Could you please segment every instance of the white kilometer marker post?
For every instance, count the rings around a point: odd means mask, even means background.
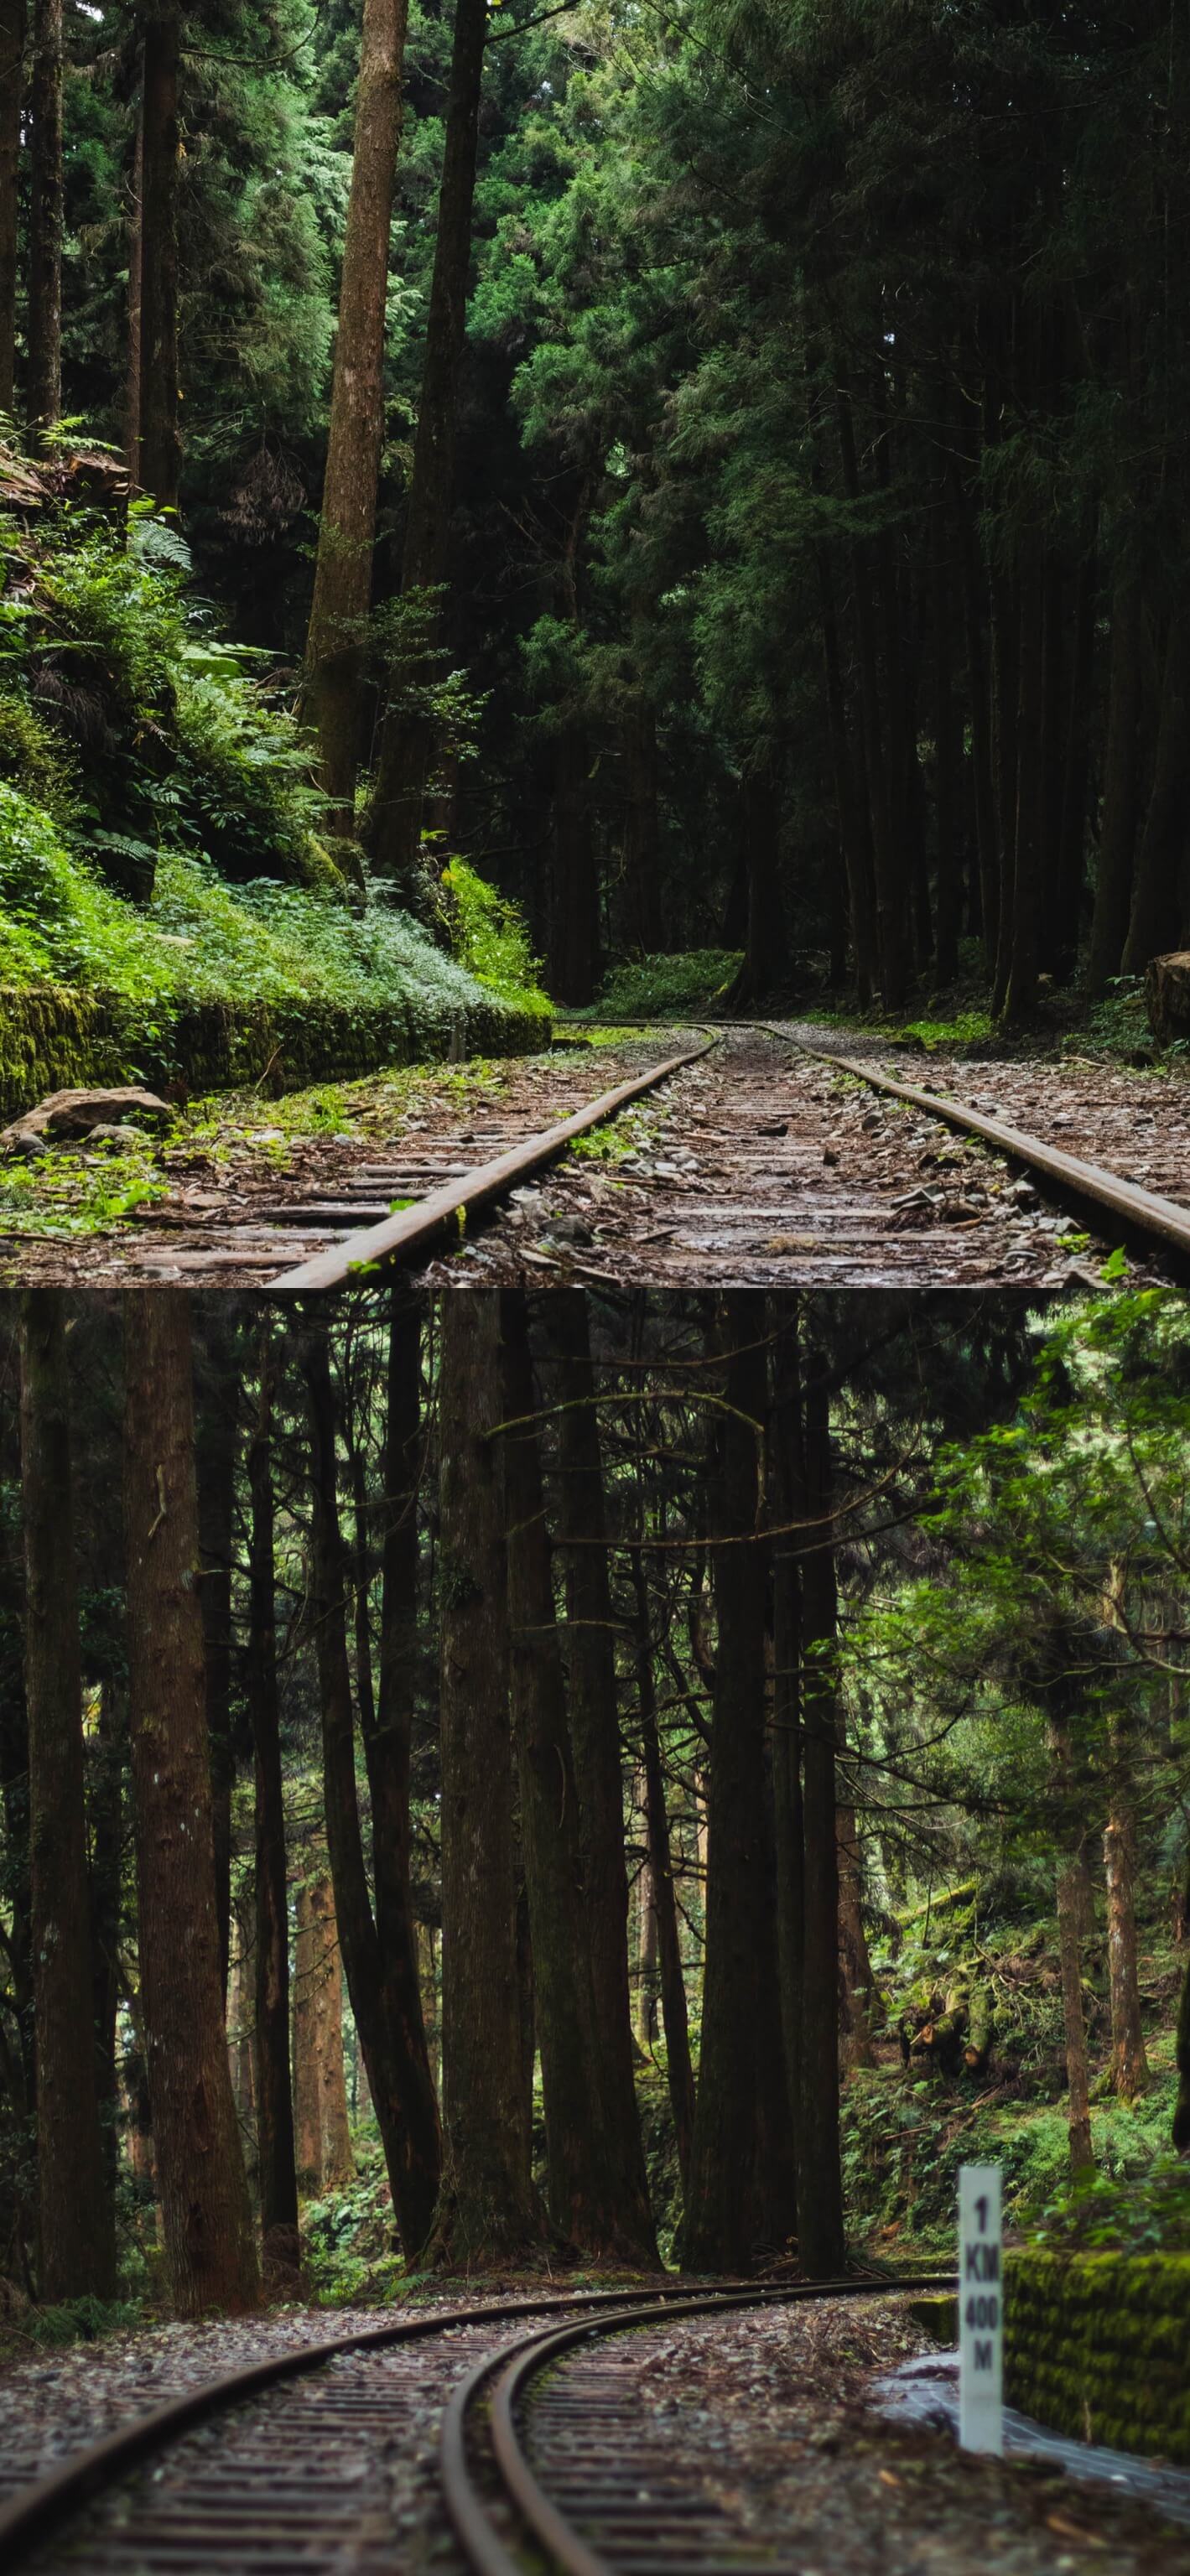
[[[969,2450],[1000,2455],[1003,2451],[1002,2363],[1003,2359],[1002,2178],[999,2166],[963,2166],[959,2174],[959,2268],[960,2446]]]

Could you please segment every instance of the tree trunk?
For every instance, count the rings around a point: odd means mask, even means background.
[[[1108,1961],[1112,2040],[1111,2082],[1122,2099],[1132,2101],[1148,2086],[1149,2074],[1141,2021],[1135,1910],[1136,1831],[1130,1752],[1125,1722],[1113,1711],[1109,1720],[1111,1754],[1110,1805],[1103,1841],[1108,1907]]]
[[[661,902],[661,862],[658,793],[657,722],[653,705],[641,700],[626,719],[624,738],[626,789],[624,858],[629,914],[633,936],[644,955],[658,953],[665,944]],[[647,653],[647,640],[640,649]]]
[[[1049,856],[1044,846],[1043,813],[1045,782],[1043,728],[1045,566],[1043,539],[1038,529],[1026,541],[1028,560],[1020,585],[1020,635],[1017,672],[1016,758],[1009,967],[1002,1014],[1008,1026],[1025,1024],[1035,1016],[1044,882]]]
[[[300,2193],[307,2198],[318,2194],[322,2180],[321,2111],[318,2053],[318,2004],[313,1931],[312,1878],[305,1879],[297,1891],[296,1905],[293,2019],[293,2075],[296,2175]]]
[[[782,781],[779,763],[747,769],[740,788],[740,819],[747,874],[748,906],[744,960],[730,991],[730,1006],[739,1009],[789,985],[791,965],[784,913],[779,858],[779,841],[782,813]]]
[[[1127,572],[1117,581],[1113,605],[1106,741],[1095,897],[1088,966],[1088,988],[1098,996],[1119,973],[1128,932],[1138,820],[1139,731],[1142,691],[1142,615],[1140,583]]]
[[[906,943],[907,917],[906,893],[895,835],[885,731],[880,701],[877,644],[871,581],[870,547],[858,542],[852,549],[854,614],[865,766],[869,798],[875,893],[877,951],[882,1001],[887,1011],[900,1010],[905,998],[907,971]],[[844,491],[851,502],[860,497],[851,397],[843,392],[839,398],[838,419]]]
[[[873,901],[870,832],[855,781],[858,753],[850,738],[833,583],[826,547],[816,549],[818,571],[831,760],[841,852],[845,868],[857,994],[860,1005],[867,1008],[877,988],[879,976]]]
[[[758,1461],[766,1413],[766,1359],[753,1296],[740,1291],[721,1300],[716,1336],[726,1359],[726,1401],[712,1490],[724,1547],[711,1544],[717,1617],[709,1792],[709,1857],[701,2059],[681,2251],[684,2268],[739,2273],[751,2264],[759,2242],[782,2241],[794,2226],[793,2170],[776,1969],[776,1921],[766,1828],[765,1549],[757,1534],[759,1503]],[[784,2139],[785,2168],[774,2162],[774,2148]]]
[[[548,1386],[558,1406],[558,1543],[565,1568],[570,1736],[577,1792],[586,1943],[591,1969],[600,2083],[618,2175],[618,2204],[622,2229],[637,2234],[642,2262],[657,2263],[634,2080],[627,1943],[628,1891],[624,1844],[624,1800],[602,1457],[586,1298],[581,1291],[561,1291],[542,1300],[545,1348],[552,1362]]]
[[[123,1895],[123,1807],[128,1735],[126,1692],[123,1682],[107,1678],[101,1688],[96,1762],[90,1797],[91,1856],[90,1887],[93,2000],[98,2086],[107,2189],[114,2193],[119,2173],[119,2074],[117,2028],[120,1998],[120,1943]],[[122,1560],[118,1577],[123,1591]]]
[[[18,265],[19,157],[25,66],[26,0],[0,0],[0,413],[15,415],[15,350]]]
[[[336,836],[354,833],[355,782],[360,743],[363,627],[370,609],[378,489],[384,428],[384,348],[393,196],[401,120],[407,0],[364,0],[351,184],[347,214],[327,449],[313,597],[306,646],[306,711],[318,732],[320,783],[329,801],[323,828]]]
[[[194,2316],[213,2306],[236,2312],[258,2304],[259,2280],[248,2195],[225,2044],[217,1933],[201,1619],[196,1586],[199,1555],[195,1479],[189,1304],[184,1291],[157,1287],[125,1294],[125,1495],[129,1664],[141,1989],[148,2079],[172,2300],[179,2313]]]
[[[42,433],[56,426],[61,414],[62,265],[64,220],[63,130],[64,38],[64,0],[34,0],[30,91],[31,139],[29,250],[27,416],[35,447]]]
[[[954,690],[955,646],[951,610],[956,571],[951,559],[944,483],[935,504],[932,574],[936,850],[936,964],[940,982],[949,983],[957,973],[961,870],[958,781],[961,752],[961,720]]]
[[[1063,2000],[1068,2101],[1067,2116],[1072,2170],[1076,2176],[1094,2166],[1090,2113],[1087,2039],[1082,1983],[1084,1840],[1070,1811],[1073,1803],[1073,1763],[1069,1723],[1057,1713],[1050,1715],[1048,1730],[1052,1782],[1060,1820],[1058,1830],[1061,1846],[1057,1858],[1056,1893]]]
[[[415,614],[418,631],[410,668],[398,667],[383,728],[375,793],[367,827],[377,871],[404,884],[414,877],[420,844],[423,797],[433,754],[433,723],[401,702],[411,681],[424,681],[428,661],[437,648],[442,622],[441,588],[448,569],[460,372],[464,346],[482,75],[489,20],[487,0],[456,0],[444,147],[423,368],[402,561],[401,595]]]
[[[99,2112],[85,1809],[79,1609],[72,1500],[70,1409],[64,1300],[60,1290],[32,1290],[21,1303],[21,1438],[26,1577],[25,1635],[32,1958],[36,2028],[37,2171],[40,2232],[40,2296],[49,2303],[91,2295],[111,2298],[115,2283],[114,2213],[108,2190]]]
[[[314,2055],[319,2124],[321,2189],[344,2189],[353,2178],[354,2170],[346,2090],[343,2026],[343,1966],[332,1877],[322,1872],[312,1881],[309,1891],[311,1947],[314,1982]]]
[[[415,2065],[410,2047],[410,2029],[391,1986],[367,1882],[355,1774],[354,1722],[347,1640],[347,1557],[338,1514],[334,1398],[325,1325],[310,1328],[303,1346],[302,1363],[308,1389],[311,1442],[312,1520],[310,1616],[314,1626],[321,1701],[327,1833],[339,1930],[350,1998],[382,2141],[394,2210],[404,2249],[411,2256],[424,2241],[432,2211],[420,2135],[410,2108],[420,2115],[425,2033],[421,2033],[421,2067]],[[414,2002],[421,2025],[413,1963]]]
[[[440,1656],[444,2166],[428,2260],[464,2268],[518,2260],[540,2243],[542,2227],[525,2155],[513,1841],[513,1787],[508,1705],[508,1637],[503,1444],[496,1435],[504,1416],[499,1299],[446,1292],[441,1301],[440,1392]]]
[[[805,1859],[801,1770],[802,1732],[801,1574],[797,1545],[789,1526],[799,1508],[803,1482],[798,1307],[773,1298],[769,1310],[773,1357],[773,1400],[770,1457],[775,1522],[784,1534],[773,1543],[773,1643],[774,1649],[773,1774],[778,1964],[782,2026],[795,2145],[800,2127],[802,2086],[802,2027],[805,1951]]]
[[[638,1710],[645,1795],[648,1862],[640,1883],[642,1911],[642,1993],[650,1992],[650,2026],[641,2032],[647,2046],[656,2039],[655,1998],[658,1966],[666,2050],[667,2083],[683,2189],[687,2188],[694,2128],[696,2089],[690,2050],[687,1999],[682,1963],[668,1816],[658,1730],[646,1583],[640,1547],[632,1552],[631,1568],[636,1602],[635,1647]],[[651,1972],[646,1950],[650,1943],[653,1953]]]
[[[837,1609],[829,1400],[822,1372],[811,1363],[804,1400],[804,1479],[800,1496],[807,1537],[801,1559],[803,1666],[804,1969],[801,2044],[801,2114],[798,2138],[799,2243],[803,2267],[809,2278],[828,2278],[841,2270],[845,2254],[839,2136],[838,2011],[839,1911],[835,1760],[838,1727],[837,1690],[834,1667]]]
[[[551,830],[550,989],[560,1001],[583,1006],[593,999],[599,979],[599,892],[590,816],[590,756],[585,732],[572,724],[560,732],[554,747],[554,786]]]
[[[144,130],[143,112],[137,118],[126,233],[128,253],[128,285],[125,407],[125,454],[130,496],[137,496],[141,492],[140,455],[140,420],[142,371]]]
[[[143,159],[141,213],[141,377],[139,483],[160,510],[177,510],[180,468],[178,310],[178,191],[180,160],[179,93],[181,18],[179,0],[161,0],[145,24],[143,64]]]
[[[1176,2054],[1175,2058],[1178,2088],[1172,2126],[1172,2143],[1177,2153],[1184,2155],[1190,2154],[1190,1962],[1188,1962],[1182,1988],[1176,2036]],[[1190,1873],[1188,1873],[1184,1901],[1185,1918],[1190,1923]]]
[[[561,2235],[577,2245],[639,2262],[649,2232],[627,2187],[623,2140],[616,2154],[603,2092],[585,1907],[578,1804],[555,1608],[550,1548],[545,1519],[525,1293],[511,1290],[501,1296],[505,1376],[505,1473],[510,1652],[510,1696],[533,1955],[537,2040],[541,2056],[550,2214]]]
[[[1152,956],[1176,947],[1181,934],[1183,885],[1187,843],[1187,803],[1190,790],[1190,614],[1179,607],[1172,613],[1166,654],[1152,789],[1137,858],[1131,918],[1122,966],[1125,974],[1142,975]]]
[[[232,1804],[234,1765],[231,1726],[232,1658],[232,1562],[239,1385],[236,1327],[226,1298],[218,1298],[199,1308],[196,1459],[201,1567],[199,1593],[202,1616],[217,1915],[223,1988],[227,1991],[230,1949]]]
[[[250,1505],[249,1608],[247,1687],[254,1756],[256,2098],[261,2226],[266,2266],[296,2269],[299,2251],[294,2122],[289,2053],[289,1958],[286,1847],[277,1663],[272,1452],[274,1361],[272,1330],[266,1320],[260,1327],[258,1346],[259,1394],[248,1459]]]

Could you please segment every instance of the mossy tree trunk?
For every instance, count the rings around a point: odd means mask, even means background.
[[[114,2294],[115,2234],[100,2122],[88,1879],[78,1581],[75,1556],[65,1302],[61,1290],[32,1290],[22,1303],[20,1344],[22,1484],[26,1574],[25,1628],[31,1925],[36,2041],[36,2120],[41,2297],[48,2302]]]

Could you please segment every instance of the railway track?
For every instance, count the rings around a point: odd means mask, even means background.
[[[423,2469],[418,2520],[439,2521],[443,2503],[456,2531],[491,2521],[485,2474],[474,2458],[476,2411],[494,2370],[498,2407],[509,2388],[510,2461],[519,2449],[514,2410],[555,2353],[589,2337],[605,2312],[609,2329],[620,2335],[633,2323],[838,2296],[940,2284],[935,2273],[892,2283],[887,2279],[774,2289],[733,2284],[695,2298],[678,2288],[484,2304],[427,2314],[289,2349],[185,2391],[11,2493],[0,2510],[0,2559],[6,2569],[87,2570],[89,2576],[275,2576],[298,2567],[314,2576],[393,2568],[396,2523],[388,2478],[396,2455],[415,2444]],[[546,2315],[549,2324],[493,2348],[493,2329],[511,2319]],[[431,2439],[438,2415],[443,2425],[438,2490]],[[572,2443],[552,2474],[563,2480],[577,2457]],[[604,2475],[615,2485],[622,2464],[610,2458]],[[713,2576],[714,2558],[698,2562],[698,2576]],[[651,2562],[659,2568],[675,2564],[664,2552]]]
[[[662,1288],[714,1286],[1052,1289],[1097,1282],[1104,1258],[1123,1242],[1154,1276],[1190,1272],[1190,1085],[1104,1069],[1028,1064],[930,1065],[930,1078],[881,1050],[859,1055],[804,1026],[760,1023],[708,1031],[682,1045],[646,1034],[603,1058],[621,1079],[591,1094],[592,1057],[501,1069],[496,1085],[436,1096],[366,1140],[351,1134],[308,1140],[276,1175],[249,1156],[207,1182],[198,1155],[166,1156],[170,1195],[117,1229],[82,1243],[13,1242],[0,1249],[5,1284],[44,1282],[101,1286],[174,1279],[196,1287],[257,1288],[285,1297],[335,1288],[395,1264],[431,1284],[592,1284]]]

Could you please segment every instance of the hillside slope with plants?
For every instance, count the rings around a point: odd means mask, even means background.
[[[461,862],[432,922],[416,921],[375,886],[341,840],[330,855],[303,737],[266,657],[229,643],[213,609],[196,595],[188,550],[175,530],[135,503],[126,515],[106,456],[69,458],[43,472],[0,450],[0,554],[0,986],[4,993],[0,1102],[9,1113],[58,1081],[143,1077],[192,1088],[264,1078],[273,1086],[443,1053],[458,1033],[470,1047],[512,1053],[548,1032],[548,1012],[517,917]]]

